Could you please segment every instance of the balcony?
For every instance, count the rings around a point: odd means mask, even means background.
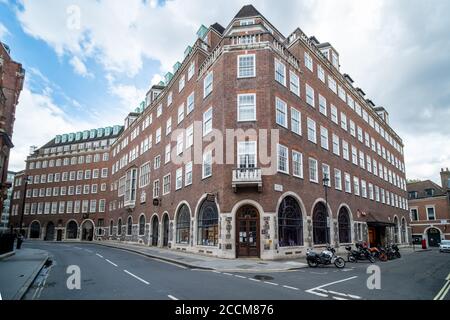
[[[235,192],[237,192],[238,187],[247,187],[258,186],[258,192],[262,192],[262,176],[260,168],[240,168],[233,170],[232,182],[232,186]]]

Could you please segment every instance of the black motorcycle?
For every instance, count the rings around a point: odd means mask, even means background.
[[[309,249],[308,248],[307,255],[307,262],[309,266],[314,268],[317,267],[322,264],[323,265],[328,265],[333,264],[338,268],[344,268],[345,266],[345,260],[341,257],[337,256],[336,253],[335,249],[329,246],[327,246],[327,248],[319,254]]]
[[[372,263],[374,263],[375,259],[371,252],[370,253],[369,249],[357,243],[356,246],[357,250],[353,250],[351,246],[347,246],[344,248],[348,251],[347,257],[347,261],[355,263],[359,261],[357,260],[368,260]]]
[[[401,258],[401,255],[398,247],[396,244],[392,244],[392,245],[386,247],[386,253],[388,257],[388,260],[392,260],[397,258]]]

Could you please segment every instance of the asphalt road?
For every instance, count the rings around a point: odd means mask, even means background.
[[[352,264],[348,263],[346,269],[340,270],[333,267],[309,268],[288,272],[260,274],[246,273],[224,273],[191,269],[153,259],[122,250],[91,244],[49,243],[26,243],[27,247],[46,250],[50,253],[53,264],[42,271],[24,298],[46,300],[108,299],[173,300],[267,300],[297,300],[301,299],[318,300],[412,299],[433,300],[440,291],[444,293],[446,289],[442,290],[450,273],[450,255],[434,251],[405,253],[402,259],[376,264],[380,269],[380,288],[368,289],[367,282],[370,275],[366,271],[371,264],[363,262]],[[80,271],[80,289],[68,290],[67,281],[70,276],[67,272],[68,266],[78,266]],[[450,292],[443,299],[450,300]],[[378,282],[369,281],[374,285]]]

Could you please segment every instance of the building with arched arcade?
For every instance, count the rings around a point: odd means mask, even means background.
[[[26,211],[25,226],[30,234],[43,239],[51,219],[56,233],[61,229],[61,239],[116,241],[161,247],[227,258],[259,257],[263,259],[292,258],[303,255],[308,247],[321,247],[330,244],[339,248],[351,243],[367,241],[372,245],[409,242],[408,223],[408,210],[402,141],[390,126],[388,112],[382,107],[376,107],[355,84],[349,75],[340,73],[339,54],[332,45],[307,36],[298,28],[287,38],[252,6],[244,6],[225,28],[217,23],[199,29],[196,41],[186,49],[183,61],[174,65],[173,72],[167,73],[161,83],[151,87],[142,105],[126,117],[124,126],[108,145],[108,166],[107,189],[100,200],[98,194],[90,194],[81,204],[81,213],[53,212]],[[42,162],[46,156],[44,146],[41,159],[31,155],[27,160],[27,175],[34,175],[36,162]],[[54,139],[55,148],[71,149],[72,142]],[[90,209],[92,199],[98,202],[104,200],[104,211]],[[31,209],[47,199],[42,198],[26,199]],[[71,164],[56,171],[72,171]],[[67,186],[80,184],[76,179]]]

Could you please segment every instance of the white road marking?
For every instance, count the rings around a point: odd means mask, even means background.
[[[88,249],[83,249],[86,251],[90,253],[92,253],[94,252]]]
[[[294,290],[300,290],[298,288],[285,285],[282,286],[285,288],[286,288]]]
[[[214,273],[221,274],[221,272],[215,270],[211,271]]]
[[[148,284],[150,283],[145,280],[141,278],[126,270],[124,270],[124,272],[130,275],[136,279],[146,284],[146,285],[150,285]]]
[[[329,283],[313,288],[306,290],[305,291],[305,292],[319,296],[324,297],[328,297],[328,294],[316,292],[318,291],[325,292],[330,294],[341,295],[348,297],[350,297],[356,299],[362,299],[362,298],[358,296],[341,293],[333,291],[329,291],[322,288],[326,287],[339,283],[351,280],[356,278],[359,276],[354,276],[352,277],[336,281]],[[338,297],[333,297],[334,300]]]
[[[331,297],[336,300],[349,300],[344,298],[338,297],[333,297],[335,296]]]
[[[328,297],[328,296],[327,294],[323,294],[318,292],[312,291],[306,291],[306,292],[322,297]]]
[[[224,272],[223,274],[225,275],[232,276],[234,276],[230,273]]]
[[[246,277],[239,275],[234,275],[235,277],[243,279],[246,279]]]
[[[175,297],[171,295],[168,295],[169,298],[173,300],[180,300]]]
[[[276,286],[280,285],[279,284],[267,281],[264,281],[264,283]]]
[[[446,282],[442,288],[434,298],[434,300],[443,300],[447,293],[448,293],[450,286],[450,281],[446,281]]]
[[[255,282],[262,282],[260,280],[252,278],[249,278],[247,279]]]
[[[0,292],[0,300],[2,300],[2,297]]]
[[[105,258],[103,256],[97,253],[96,254],[97,256],[101,258]]]
[[[105,259],[106,261],[116,267],[118,266],[118,265],[107,259]]]

